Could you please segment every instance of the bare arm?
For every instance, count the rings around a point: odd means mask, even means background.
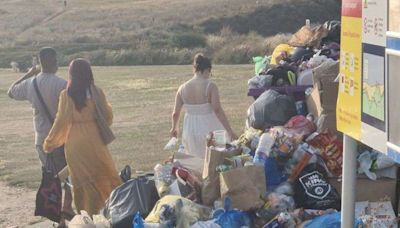
[[[50,153],[65,143],[68,137],[70,129],[72,125],[72,115],[73,105],[72,100],[68,100],[68,96],[66,90],[61,92],[59,101],[58,110],[54,123],[45,141],[43,146],[46,153]]]
[[[174,109],[172,115],[172,127],[170,132],[171,134],[171,136],[176,137],[178,136],[178,127],[179,123],[180,115],[182,109],[183,103],[183,101],[180,94],[181,94],[181,86],[177,91],[175,99],[175,104]]]
[[[33,67],[28,71],[28,72],[19,79],[13,83],[10,87],[8,91],[8,96],[13,99],[22,99],[22,95],[16,97],[15,94],[13,94],[15,86],[19,85],[22,82],[36,75],[40,72],[37,68]]]
[[[215,113],[217,117],[220,121],[230,136],[232,140],[237,139],[237,136],[233,131],[230,125],[223,109],[222,108],[220,101],[219,93],[218,88],[215,84],[211,84],[210,86],[211,100],[211,104]]]

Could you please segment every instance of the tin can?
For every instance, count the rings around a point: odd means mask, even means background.
[[[219,172],[225,172],[230,170],[231,168],[232,170],[232,166],[224,165],[219,165],[216,167],[216,171]]]
[[[307,115],[308,113],[306,103],[303,101],[298,101],[294,104],[296,105],[296,110],[298,115],[308,116]]]

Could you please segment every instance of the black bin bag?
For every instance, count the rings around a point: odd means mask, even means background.
[[[155,185],[154,178],[153,176],[141,176],[137,178],[132,179],[121,185],[112,191],[109,198],[103,211],[103,215],[111,220],[112,227],[115,228],[132,227],[132,221],[134,216],[138,211],[145,218],[151,211],[159,198]]]
[[[327,175],[325,169],[320,164],[314,163],[315,164],[310,164],[304,168],[294,185],[296,206],[308,209],[322,210],[329,209],[335,209],[340,210],[341,206],[341,200],[340,196],[334,187],[328,182],[326,177]]]
[[[247,125],[256,129],[264,130],[271,127],[284,125],[288,120],[297,114],[294,100],[291,96],[281,94],[273,90],[267,90],[249,107]]]

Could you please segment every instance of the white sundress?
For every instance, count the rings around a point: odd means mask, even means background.
[[[183,88],[181,94],[184,105],[186,112],[184,119],[182,137],[182,141],[184,148],[185,153],[204,159],[207,143],[207,139],[206,138],[209,133],[216,130],[225,130],[222,124],[217,117],[210,103],[198,104],[187,104],[183,95]],[[208,88],[211,82],[208,82],[205,93],[205,97],[208,98]]]

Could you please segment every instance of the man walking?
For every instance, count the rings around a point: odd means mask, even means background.
[[[42,167],[45,167],[46,162],[52,162],[57,172],[66,166],[65,155],[62,153],[56,153],[52,154],[53,158],[47,161],[48,155],[43,150],[43,146],[44,140],[47,136],[52,126],[52,124],[47,115],[46,117],[46,111],[43,107],[33,84],[33,79],[36,78],[36,82],[44,103],[53,119],[55,118],[58,108],[59,96],[62,90],[66,88],[67,81],[55,75],[58,69],[56,51],[52,48],[47,47],[40,50],[39,57],[41,72],[35,65],[21,78],[12,84],[8,91],[9,97],[16,100],[28,100],[32,105],[34,113],[33,119],[35,134],[35,142],[36,148]],[[60,227],[65,226],[65,218],[73,216],[72,201],[72,195],[71,190],[65,183],[64,187],[65,191],[64,200],[62,211],[63,217],[60,222]]]

